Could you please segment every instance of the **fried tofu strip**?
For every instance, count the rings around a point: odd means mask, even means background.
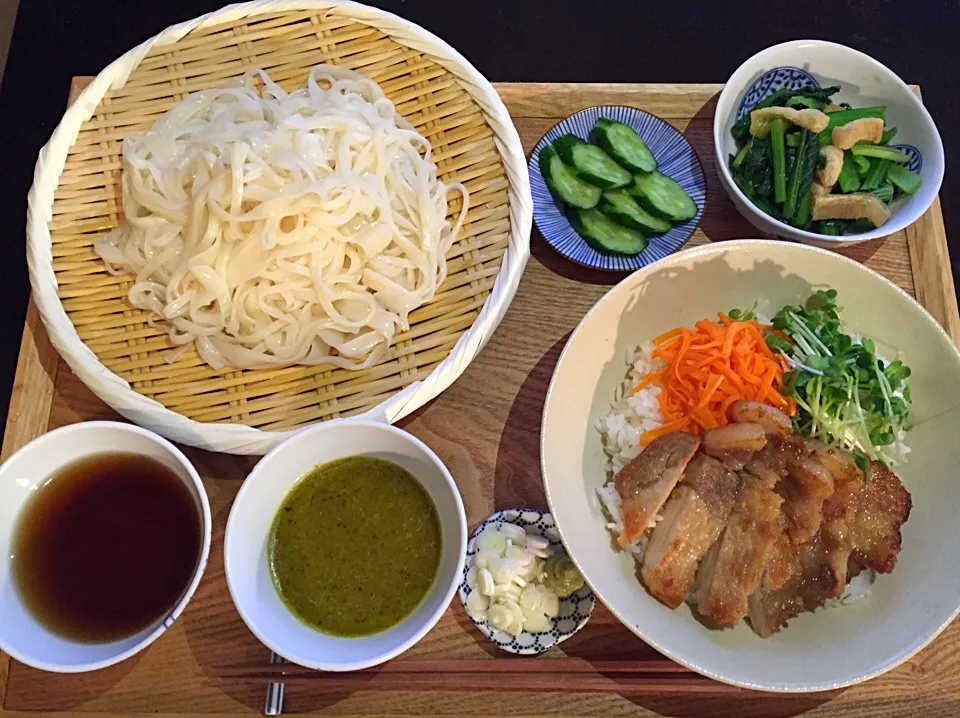
[[[861,192],[847,194],[812,195],[811,216],[813,220],[846,219],[867,219],[876,227],[882,226],[891,216],[889,208],[878,198],[872,193]]]
[[[843,166],[844,156],[843,151],[833,146],[828,145],[820,147],[820,155],[825,159],[825,166],[817,172],[817,180],[819,184],[828,189],[832,188],[838,180]]]
[[[751,111],[750,134],[755,137],[764,138],[768,137],[770,133],[770,125],[774,119],[780,118],[817,134],[827,128],[829,121],[828,116],[819,110],[811,109],[798,110],[793,108],[783,107],[769,107]]]
[[[832,134],[832,145],[840,150],[851,149],[859,140],[866,140],[876,143],[882,139],[884,128],[884,120],[879,118],[865,118],[852,121],[844,125],[834,128]]]

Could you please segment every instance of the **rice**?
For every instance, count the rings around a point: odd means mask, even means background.
[[[659,406],[660,386],[650,385],[633,394],[633,389],[644,376],[662,368],[666,363],[652,356],[653,342],[646,342],[627,355],[629,370],[625,379],[617,391],[614,403],[609,413],[598,422],[597,427],[601,433],[605,452],[609,460],[606,467],[613,475],[641,452],[640,437],[645,431],[657,428],[665,422]]]
[[[649,385],[634,394],[633,389],[644,376],[662,368],[666,363],[652,356],[654,345],[648,341],[628,353],[626,359],[629,366],[626,378],[616,392],[615,401],[608,414],[597,422],[597,427],[601,434],[605,453],[608,458],[606,467],[610,480],[596,492],[608,521],[607,528],[617,535],[624,529],[620,497],[615,488],[612,478],[624,465],[641,453],[640,436],[646,431],[657,428],[665,422],[659,406],[660,386]],[[623,547],[625,551],[632,553],[637,561],[641,561],[649,538],[645,534],[633,544]],[[658,514],[650,524],[655,525],[661,518]]]
[[[599,503],[606,520],[606,528],[617,536],[624,530],[621,498],[616,490],[613,477],[623,466],[642,452],[640,437],[644,432],[661,426],[665,421],[659,406],[660,386],[649,385],[634,394],[633,389],[644,376],[663,368],[665,361],[652,357],[653,343],[649,341],[627,353],[628,372],[623,382],[618,388],[610,411],[596,423],[607,459],[608,481],[596,491]],[[876,575],[872,570],[865,570],[848,582],[843,594],[839,598],[826,601],[823,607],[830,608],[852,604],[870,596]],[[637,562],[642,562],[649,538],[645,533],[635,543],[621,548],[633,556]],[[651,522],[651,528],[663,518],[658,514]]]

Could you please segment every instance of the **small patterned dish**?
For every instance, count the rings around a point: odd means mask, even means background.
[[[695,150],[679,131],[656,116],[635,108],[623,106],[598,106],[585,109],[568,117],[551,128],[538,143],[531,154],[528,164],[536,225],[548,243],[563,256],[579,264],[599,270],[629,272],[648,265],[679,249],[692,234],[702,216],[706,195],[706,180],[700,160]],[[546,185],[539,169],[539,157],[542,147],[569,132],[586,141],[596,121],[600,116],[630,125],[641,137],[657,159],[659,171],[675,180],[697,204],[698,212],[694,218],[675,225],[666,233],[652,236],[646,249],[634,256],[609,255],[594,250],[576,233]]]
[[[561,598],[558,618],[553,619],[550,631],[535,633],[524,631],[517,636],[493,628],[485,621],[477,621],[471,618],[475,625],[502,650],[521,655],[535,655],[547,651],[580,630],[587,622],[594,610],[596,599],[590,587],[585,584],[582,588],[567,598]],[[459,592],[464,608],[472,590],[468,585],[466,577],[472,557],[477,553],[476,538],[487,527],[495,528],[503,524],[511,524],[521,527],[529,534],[545,537],[553,550],[564,551],[553,517],[549,512],[530,509],[507,509],[494,514],[480,524],[473,533],[468,543]]]

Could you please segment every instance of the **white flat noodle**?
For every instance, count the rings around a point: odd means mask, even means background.
[[[166,328],[180,355],[193,345],[211,366],[243,368],[297,364],[328,364],[357,369],[372,366],[389,347],[396,332],[408,328],[408,313],[432,299],[447,275],[445,256],[459,231],[470,202],[464,186],[440,182],[428,142],[401,117],[376,83],[348,69],[319,64],[311,71],[305,86],[288,94],[259,69],[247,73],[237,86],[193,93],[157,121],[151,130],[127,136],[123,143],[122,201],[126,222],[93,245],[111,272],[137,275],[128,297],[133,305],[151,313],[151,324]],[[462,195],[462,209],[455,223],[447,220],[449,192]]]

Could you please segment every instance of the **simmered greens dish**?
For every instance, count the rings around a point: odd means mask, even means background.
[[[552,193],[563,205],[572,227],[595,250],[608,254],[635,255],[647,248],[649,235],[667,232],[674,222],[684,222],[696,216],[698,208],[695,202],[674,180],[659,172],[656,158],[636,131],[627,124],[600,117],[591,131],[592,144],[568,132],[542,148],[539,158],[540,172]]]
[[[731,173],[738,187],[763,212],[777,220],[798,228],[826,235],[846,235],[866,232],[884,224],[891,215],[889,205],[898,195],[915,193],[921,187],[921,178],[906,167],[909,157],[901,150],[889,145],[898,130],[885,124],[885,106],[854,108],[847,104],[834,104],[830,98],[839,91],[839,87],[820,88],[809,85],[796,90],[784,88],[767,97],[734,124],[732,134],[738,144],[738,152],[729,158]]]

